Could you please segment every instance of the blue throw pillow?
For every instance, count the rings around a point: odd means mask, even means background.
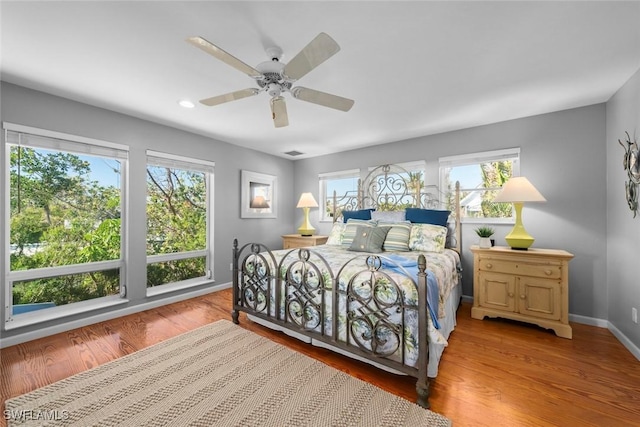
[[[346,210],[342,212],[343,218],[343,222],[347,223],[348,219],[371,220],[371,212],[375,209],[364,209],[360,210]]]
[[[438,210],[415,208],[406,208],[406,220],[407,220],[413,223],[418,223],[431,224],[443,226],[447,227],[447,221],[449,216],[451,212],[448,210]]]

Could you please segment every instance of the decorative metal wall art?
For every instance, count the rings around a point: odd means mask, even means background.
[[[637,140],[632,141],[628,132],[625,132],[627,139],[625,142],[618,140],[620,144],[625,150],[623,162],[623,166],[627,173],[628,177],[628,181],[625,182],[625,192],[628,205],[633,213],[634,218],[636,217],[638,210],[638,196],[640,184],[640,155]]]

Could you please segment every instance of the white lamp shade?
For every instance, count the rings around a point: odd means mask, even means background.
[[[496,196],[493,202],[545,202],[546,200],[536,188],[530,183],[526,177],[511,177]]]
[[[297,205],[297,208],[307,208],[318,207],[318,204],[313,196],[311,192],[309,192],[302,193]]]

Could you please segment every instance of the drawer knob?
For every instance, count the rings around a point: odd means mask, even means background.
[[[552,275],[552,271],[548,269],[543,272],[548,276]]]
[[[514,293],[512,292],[508,292],[508,296],[511,297],[515,296],[514,295]]]
[[[487,263],[486,266],[487,269],[491,269],[493,267],[491,263]]]
[[[525,298],[526,300],[526,295],[522,294],[521,293],[520,298],[524,300]]]

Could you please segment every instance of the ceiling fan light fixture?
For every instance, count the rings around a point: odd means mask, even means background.
[[[178,103],[179,105],[184,108],[191,109],[195,107],[195,103],[187,99],[182,99],[178,101]]]
[[[282,89],[280,85],[276,83],[270,83],[267,89],[267,93],[272,97],[276,97],[281,95]]]

